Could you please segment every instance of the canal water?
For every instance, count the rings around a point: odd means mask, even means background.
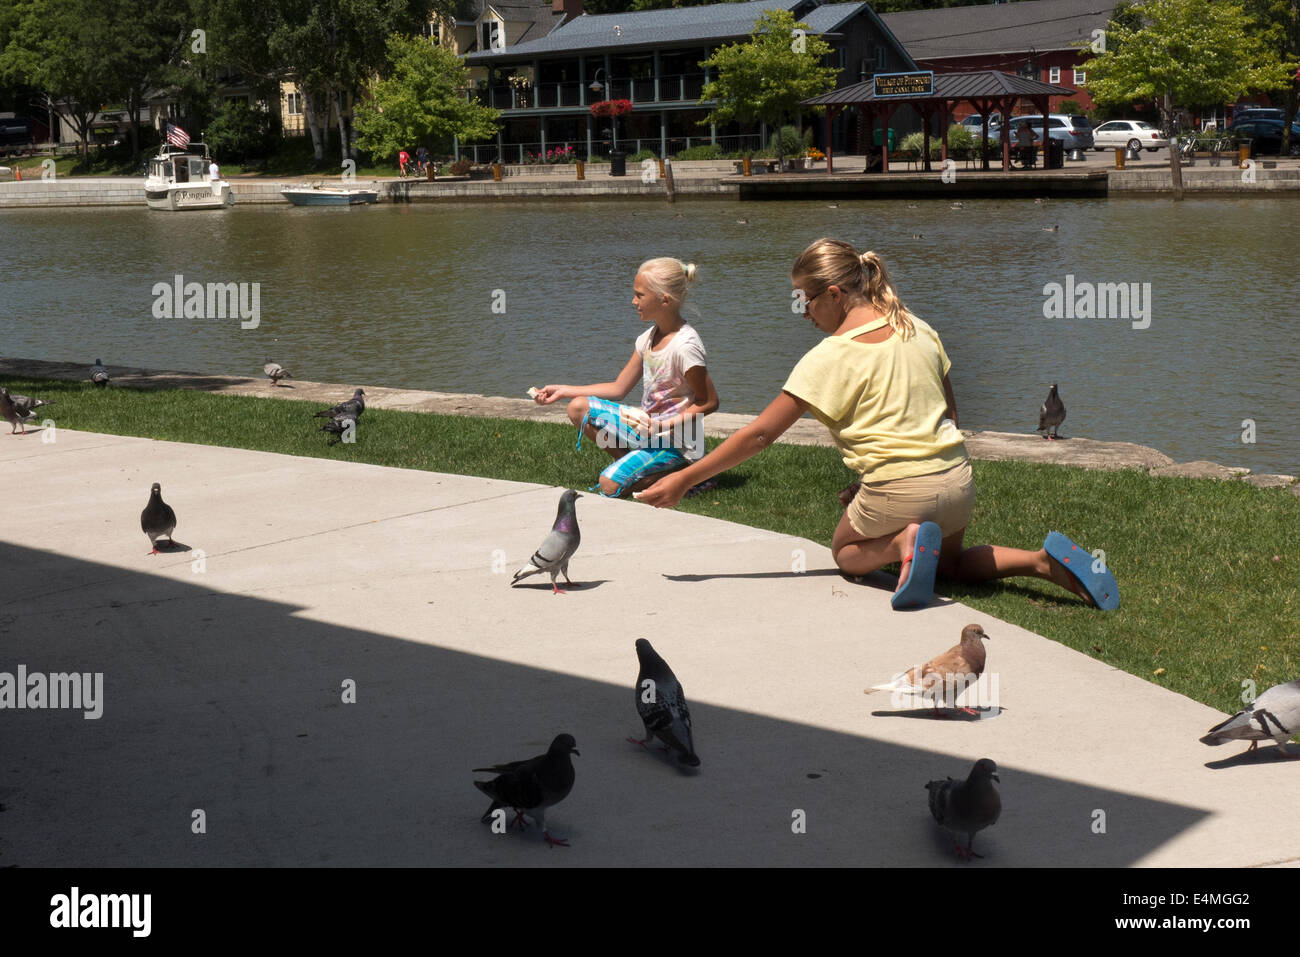
[[[642,326],[630,304],[634,269],[646,258],[669,254],[698,263],[701,279],[689,297],[725,412],[757,412],[774,396],[797,360],[819,337],[791,308],[789,265],[809,241],[825,235],[881,253],[907,305],[940,332],[952,362],[962,427],[1032,433],[1049,386],[1056,381],[1069,413],[1061,434],[1153,445],[1180,461],[1203,458],[1264,472],[1300,473],[1300,237],[1300,196],[1271,198],[1120,198],[1108,200],[968,200],[958,209],[943,201],[736,202],[714,200],[432,204],[323,209],[245,206],[225,212],[173,214],[139,207],[0,211],[5,263],[0,268],[0,349],[7,355],[256,376],[268,355],[307,379],[522,397],[528,386],[611,380],[627,360]],[[257,317],[157,317],[166,304],[156,285],[173,285],[182,282],[240,284]]]

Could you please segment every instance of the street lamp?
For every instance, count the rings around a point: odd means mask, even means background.
[[[588,88],[595,94],[599,96],[603,99],[609,99],[608,95],[603,95],[608,88],[607,85],[601,83],[600,78],[605,72],[604,68],[598,68],[594,79]],[[617,149],[617,116],[611,113],[611,153]]]

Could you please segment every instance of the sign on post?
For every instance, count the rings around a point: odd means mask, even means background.
[[[874,88],[873,93],[875,98],[929,96],[933,95],[933,71],[922,71],[921,72],[878,74],[874,75]]]

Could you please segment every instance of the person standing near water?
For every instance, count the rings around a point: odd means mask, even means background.
[[[1119,590],[1108,569],[1097,571],[1091,555],[1059,533],[1049,533],[1042,549],[1031,551],[987,545],[963,548],[963,537],[974,507],[975,491],[969,459],[957,421],[957,407],[949,377],[951,364],[935,331],[908,310],[898,296],[879,256],[834,239],[819,239],[803,251],[794,264],[790,278],[805,302],[805,316],[825,338],[798,362],[780,393],[758,417],[699,461],[662,478],[635,498],[658,507],[674,507],[691,486],[704,481],[765,450],[807,411],[828,428],[847,466],[863,478],[839,493],[844,510],[830,545],[837,566],[848,575],[864,575],[892,562],[901,562],[899,585],[890,602],[897,608],[928,604],[936,574],[968,583],[1020,575],[1048,579],[1103,609],[1118,607]]]

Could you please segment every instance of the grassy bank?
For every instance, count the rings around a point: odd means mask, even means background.
[[[1037,549],[1048,530],[1061,530],[1089,549],[1101,548],[1120,585],[1123,604],[1117,612],[1100,614],[1045,581],[1019,580],[975,587],[940,584],[941,593],[1054,640],[1119,668],[1225,711],[1238,709],[1243,679],[1253,678],[1260,689],[1300,676],[1300,498],[1286,492],[1205,480],[1151,478],[1137,471],[1109,472],[1011,462],[975,462],[978,505],[965,541]],[[183,391],[96,390],[85,382],[19,381],[6,383],[11,390],[58,401],[50,411],[58,427],[565,486],[585,490],[609,459],[589,442],[576,452],[572,428],[528,422],[368,410],[360,423],[356,443],[328,446],[310,404]],[[779,445],[722,476],[716,489],[685,499],[681,509],[827,543],[841,512],[835,494],[851,478],[835,453],[828,448]]]

